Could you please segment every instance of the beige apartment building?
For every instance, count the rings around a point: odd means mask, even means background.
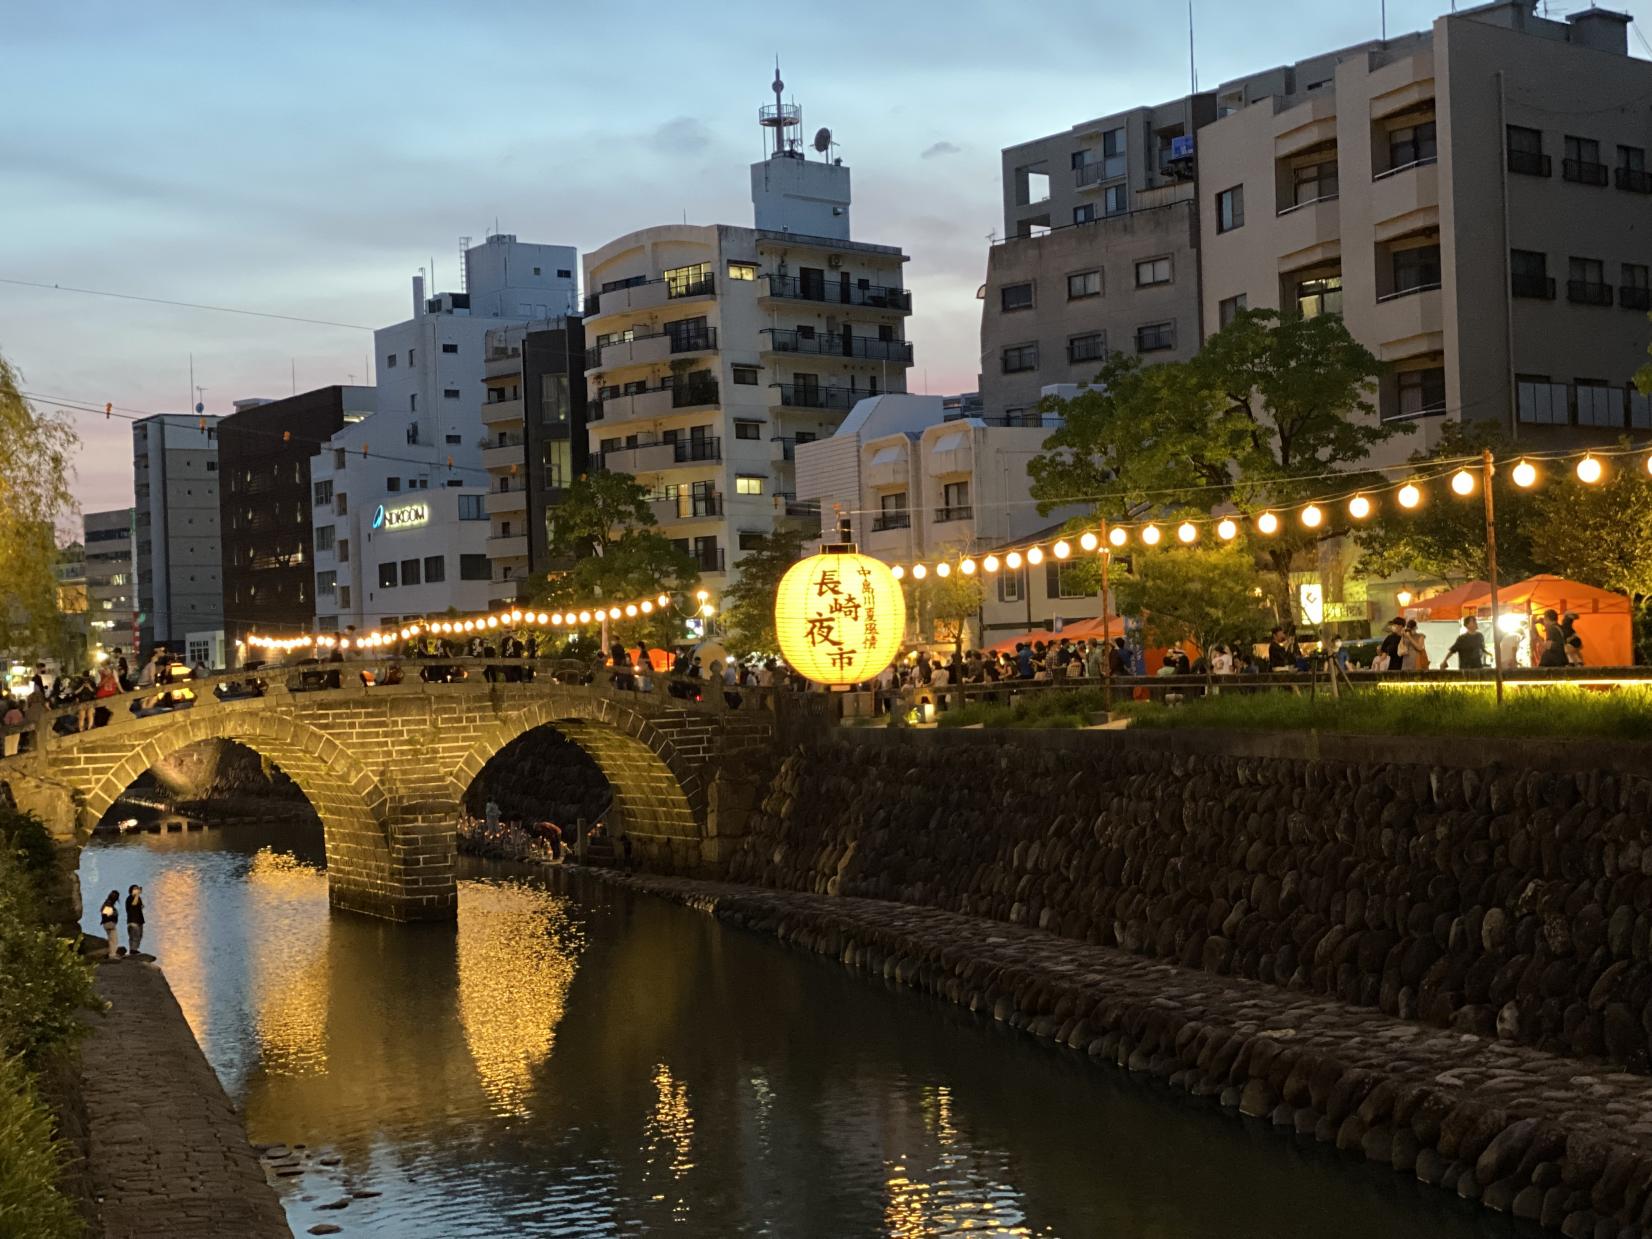
[[[1646,350],[1652,234],[1652,178],[1645,159],[1652,142],[1652,64],[1628,57],[1628,16],[1589,8],[1560,21],[1537,17],[1531,0],[1509,0],[1438,18],[1430,32],[1340,54],[1327,80],[1230,109],[1199,133],[1203,331],[1214,332],[1239,308],[1270,307],[1297,314],[1340,313],[1353,335],[1389,364],[1376,401],[1381,418],[1421,423],[1422,432],[1395,438],[1381,454],[1395,462],[1435,440],[1444,420],[1486,420],[1541,448],[1608,439],[1652,427],[1647,401],[1629,383]]]

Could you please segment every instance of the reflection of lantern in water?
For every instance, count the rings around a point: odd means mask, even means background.
[[[894,660],[905,630],[906,608],[901,588],[890,568],[878,560],[856,553],[852,544],[837,544],[790,567],[777,589],[775,608],[776,633],[787,663],[806,678],[826,685],[845,685],[863,682],[876,676]]]

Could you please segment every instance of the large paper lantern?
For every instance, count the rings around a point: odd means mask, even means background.
[[[808,680],[827,685],[849,685],[870,680],[887,667],[898,653],[905,629],[905,604],[901,587],[888,566],[878,560],[856,553],[852,545],[828,545],[823,552],[793,565],[783,577],[776,595],[775,621],[780,647],[789,665]]]

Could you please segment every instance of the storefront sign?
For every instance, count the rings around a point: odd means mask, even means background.
[[[377,530],[402,529],[425,525],[429,520],[428,506],[424,503],[407,503],[392,507],[379,505],[375,511],[372,521],[372,529]]]

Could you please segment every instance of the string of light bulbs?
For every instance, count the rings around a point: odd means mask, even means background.
[[[1289,513],[1279,504],[1255,512],[1106,521],[1091,528],[1063,533],[1052,542],[1030,540],[984,554],[963,554],[950,559],[890,565],[894,577],[922,582],[932,576],[944,580],[956,573],[965,577],[1038,566],[1050,558],[1062,563],[1071,559],[1076,550],[1091,554],[1119,552],[1135,543],[1152,550],[1162,545],[1193,546],[1210,530],[1221,543],[1233,543],[1247,527],[1265,539],[1284,532]],[[1293,505],[1297,522],[1308,532],[1322,529],[1340,507],[1354,523],[1367,521],[1377,512],[1380,497],[1392,492],[1394,503],[1403,511],[1414,511],[1424,504],[1429,484],[1444,478],[1453,495],[1464,499],[1477,493],[1483,482],[1479,457],[1461,457],[1428,463],[1433,467],[1405,466],[1407,477],[1375,487],[1367,486]],[[1605,480],[1611,458],[1638,455],[1652,483],[1652,455],[1643,447],[1615,447],[1573,452],[1532,453],[1520,457],[1510,470],[1510,480],[1522,491],[1536,486],[1543,478],[1540,463],[1571,461],[1573,475],[1584,485],[1595,486]]]
[[[247,646],[287,653],[303,648],[375,651],[423,636],[468,638],[516,629],[531,628],[576,630],[608,622],[648,618],[674,608],[674,598],[663,592],[653,597],[622,603],[584,603],[561,609],[546,610],[514,607],[464,618],[428,618],[405,624],[383,627],[351,636],[326,633],[307,633],[276,637],[259,634],[249,634],[245,639]],[[707,590],[698,590],[694,597],[696,614],[708,618],[717,612]]]

